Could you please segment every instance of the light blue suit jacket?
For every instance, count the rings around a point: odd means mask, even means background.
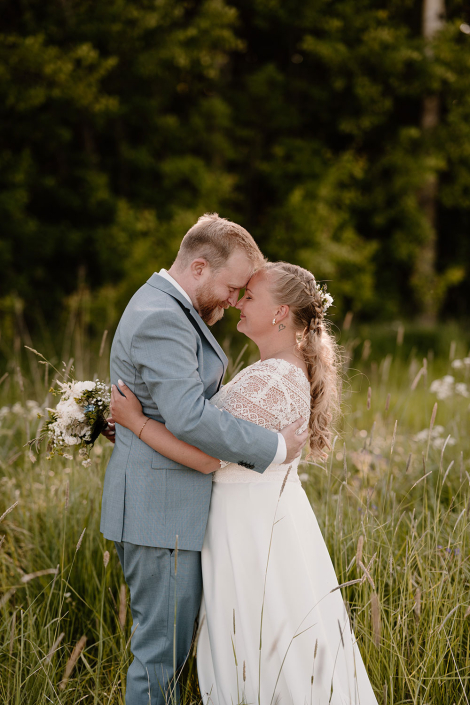
[[[193,307],[173,285],[155,273],[135,294],[124,311],[114,338],[111,351],[111,382],[116,384],[120,377],[137,395],[147,416],[164,423],[175,436],[215,457],[263,472],[274,459],[278,443],[277,434],[247,421],[238,419],[210,404],[208,400],[219,390],[227,362],[226,356],[210,331]],[[153,450],[129,430],[117,424],[115,445],[105,476],[102,505],[101,530],[107,539],[163,548],[173,548],[177,534],[179,549],[201,550],[207,521],[213,475],[205,475],[175,462]]]

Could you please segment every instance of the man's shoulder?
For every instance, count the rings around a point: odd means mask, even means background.
[[[162,316],[169,315],[175,315],[184,319],[186,318],[183,308],[178,300],[168,292],[153,286],[147,282],[132,296],[124,313],[130,315],[142,317],[161,314]]]

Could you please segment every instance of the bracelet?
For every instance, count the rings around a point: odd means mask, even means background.
[[[141,435],[144,428],[147,423],[150,419],[149,416],[145,421],[138,435],[138,438],[141,439]]]

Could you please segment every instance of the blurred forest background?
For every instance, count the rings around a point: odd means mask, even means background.
[[[470,215],[470,7],[461,0],[437,0],[441,10],[426,26],[422,9],[430,0],[239,0],[3,0],[0,45],[0,314],[5,344],[20,317],[38,334],[55,320],[60,324],[84,298],[97,333],[114,326],[128,299],[153,271],[172,262],[183,234],[205,211],[215,211],[248,227],[269,259],[285,259],[309,267],[320,280],[330,280],[339,322],[349,310],[362,321],[414,320],[432,324],[441,319],[463,320],[469,298]]]

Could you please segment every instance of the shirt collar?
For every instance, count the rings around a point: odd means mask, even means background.
[[[163,268],[157,273],[162,277],[171,283],[186,299],[193,307],[193,303],[190,297],[187,293],[174,278],[170,275],[166,269]]]

